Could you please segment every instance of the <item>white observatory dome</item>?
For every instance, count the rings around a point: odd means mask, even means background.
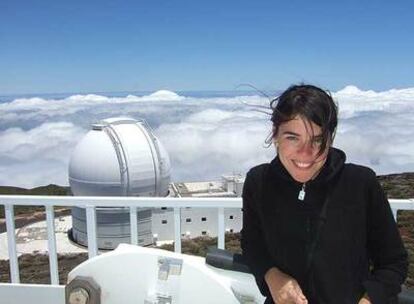
[[[73,194],[77,196],[154,196],[158,197],[167,196],[170,179],[170,163],[168,155],[161,143],[154,135],[145,120],[136,120],[128,118],[109,118],[91,126],[92,128],[74,149],[69,164],[69,182]],[[99,249],[114,249],[118,244],[130,242],[130,219],[129,208],[120,207],[108,208],[97,208],[97,241]],[[151,226],[152,208],[137,208],[138,245],[149,245],[153,243],[152,230]],[[71,238],[79,244],[87,246],[86,212],[84,208],[78,207],[72,207],[72,221]]]
[[[110,118],[93,125],[91,129],[76,147],[72,153],[69,165],[69,181],[72,192],[77,196],[167,196],[170,179],[170,163],[168,154],[161,143],[154,135],[147,123],[143,120],[136,120],[129,118]]]

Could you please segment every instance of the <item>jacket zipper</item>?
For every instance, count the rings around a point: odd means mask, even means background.
[[[303,183],[302,186],[301,190],[299,192],[298,196],[298,200],[303,201],[304,201],[306,193],[305,191],[306,187],[306,183]]]

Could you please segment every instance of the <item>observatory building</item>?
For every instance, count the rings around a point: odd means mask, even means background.
[[[92,125],[92,128],[78,144],[73,151],[69,164],[69,181],[72,193],[77,196],[147,196],[164,197],[169,194],[170,172],[170,163],[168,154],[160,141],[156,138],[151,129],[145,121],[128,118],[109,118]],[[113,249],[121,243],[130,243],[130,217],[128,208],[118,207],[120,208],[97,208],[97,235],[98,249]],[[137,213],[138,223],[138,245],[148,245],[153,243],[153,235],[151,226],[152,208],[139,208]],[[72,231],[71,236],[74,241],[87,247],[86,220],[86,213],[84,208],[74,207],[72,211]]]

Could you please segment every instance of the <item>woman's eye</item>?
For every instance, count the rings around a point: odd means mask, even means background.
[[[290,141],[296,141],[299,139],[297,137],[293,136],[287,136],[286,139]]]
[[[313,140],[313,143],[316,145],[321,145],[323,140],[322,138],[317,138]]]

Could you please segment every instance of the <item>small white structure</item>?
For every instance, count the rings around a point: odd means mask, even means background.
[[[226,188],[227,193],[228,192],[234,192],[237,197],[241,196],[244,183],[244,177],[240,174],[235,174],[233,175],[222,175],[223,182]]]
[[[170,196],[181,197],[207,197],[211,198],[216,197],[240,197],[244,181],[243,177],[239,175],[227,175],[222,177],[222,181],[194,182],[182,182],[172,183],[172,187]],[[216,208],[181,208],[181,237],[186,238],[193,238],[203,236],[215,237],[219,235],[218,226],[218,217]],[[157,241],[166,241],[174,239],[174,231],[173,227],[174,219],[174,214],[172,208],[162,208],[165,210],[159,210],[153,209],[152,218],[152,225]],[[226,208],[224,211],[224,227],[226,232],[233,233],[240,232],[242,225],[242,213],[240,208]]]
[[[160,141],[156,138],[151,129],[145,121],[122,117],[106,119],[92,125],[92,130],[88,132],[75,148],[71,156],[69,167],[69,182],[73,195],[80,196],[156,196],[163,197],[168,195],[170,178],[170,163],[168,154]],[[130,242],[129,208],[99,208],[97,211],[98,247],[102,249],[112,249],[121,243]],[[151,219],[152,213],[150,208],[138,210],[138,245],[147,245],[152,243]],[[86,225],[86,216],[84,208],[72,208],[73,221],[72,238],[80,244],[87,246]]]

